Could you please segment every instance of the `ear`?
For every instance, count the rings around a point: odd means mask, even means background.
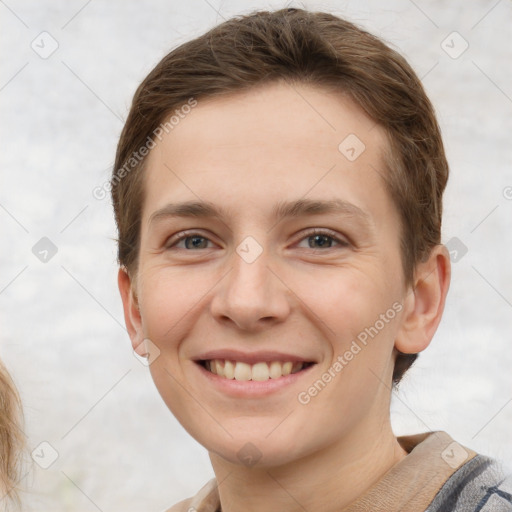
[[[427,260],[418,264],[415,272],[414,283],[404,300],[404,311],[400,328],[395,341],[395,348],[403,353],[419,353],[428,347],[440,322],[444,310],[445,300],[449,287],[451,275],[451,269],[449,253],[444,245],[437,245],[432,250]]]
[[[141,317],[134,282],[129,275],[126,269],[120,268],[118,272],[118,285],[123,304],[125,322],[132,344],[133,349],[140,357],[147,357],[147,352],[145,348]]]

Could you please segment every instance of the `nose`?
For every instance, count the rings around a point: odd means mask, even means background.
[[[284,321],[290,313],[290,292],[281,279],[277,276],[277,272],[268,266],[268,259],[264,251],[255,261],[250,263],[246,261],[235,252],[232,256],[231,269],[225,277],[219,284],[211,303],[211,313],[216,320],[222,323],[236,325],[239,329],[247,331],[259,331]]]

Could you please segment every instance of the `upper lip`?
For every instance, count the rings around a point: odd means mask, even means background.
[[[273,351],[266,351],[244,352],[235,350],[221,349],[205,352],[194,358],[196,361],[215,360],[226,360],[238,362],[243,362],[249,364],[255,364],[259,362],[270,362],[274,361],[287,362],[316,362],[311,358],[303,357],[286,353]]]

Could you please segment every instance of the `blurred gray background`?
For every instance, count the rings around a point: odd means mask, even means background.
[[[393,398],[392,419],[396,434],[445,429],[457,441],[503,461],[508,471],[512,471],[512,232],[512,43],[512,2],[508,0],[451,1],[435,0],[267,2],[261,1],[72,0],[67,2],[0,0],[0,68],[1,150],[0,225],[2,242],[0,283],[1,335],[0,355],[14,376],[24,401],[27,439],[35,461],[22,482],[30,489],[23,497],[25,511],[159,511],[196,492],[213,474],[206,451],[189,437],[164,406],[146,368],[133,355],[124,325],[116,281],[115,232],[110,201],[93,197],[93,190],[108,181],[118,138],[136,86],[170,49],[233,15],[259,9],[298,6],[337,13],[371,30],[404,54],[421,78],[437,110],[452,170],[445,200],[443,240],[453,251],[453,277],[444,319],[429,349],[423,353]]]

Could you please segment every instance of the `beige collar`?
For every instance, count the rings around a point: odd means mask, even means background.
[[[384,474],[382,478],[367,490],[361,497],[345,508],[341,512],[395,512],[413,512],[424,511],[432,501],[439,490],[458,468],[476,455],[475,451],[457,444],[446,432],[438,431],[398,437],[398,441],[408,455]],[[192,498],[183,501],[172,507],[167,512],[218,512],[221,508],[216,479],[212,479]]]

